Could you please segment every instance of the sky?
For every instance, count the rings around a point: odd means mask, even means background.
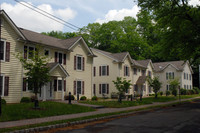
[[[97,22],[102,24],[114,20],[122,20],[126,16],[131,16],[136,18],[136,14],[138,13],[140,9],[137,5],[136,0],[17,0],[20,1],[24,1],[32,5],[53,15],[58,17],[67,22],[81,28],[91,23]],[[69,25],[67,25],[74,28],[72,29],[59,23],[40,14],[26,7],[29,4],[23,3],[27,5],[25,7],[14,0],[0,0],[0,9],[4,10],[14,22],[17,26],[23,28],[38,32],[49,32],[53,30],[55,31],[72,32],[77,31],[77,28]],[[191,0],[189,4],[196,5],[200,5],[200,0]]]

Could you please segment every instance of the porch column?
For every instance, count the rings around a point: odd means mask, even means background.
[[[64,78],[62,76],[62,100],[64,100]]]
[[[43,101],[46,101],[46,87],[48,86],[44,85],[43,94],[44,94],[43,97]],[[42,91],[42,90],[41,89],[41,91]]]

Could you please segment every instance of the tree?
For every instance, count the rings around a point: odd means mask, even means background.
[[[171,79],[169,80],[169,85],[171,86],[169,88],[170,88],[170,90],[175,97],[177,95],[177,90],[179,86],[180,85],[179,78]],[[180,91],[180,90],[179,91]],[[180,93],[180,92],[179,92]]]
[[[128,80],[128,82],[124,77],[123,82],[121,77],[117,77],[116,81],[113,81],[113,83],[114,83],[116,88],[118,91],[119,99],[117,100],[121,103],[122,94],[123,96],[127,90],[128,91],[129,88],[130,90],[131,83],[130,82],[132,81]]]
[[[34,107],[37,108],[39,107],[38,102],[37,94],[39,93],[42,87],[50,81],[49,68],[47,66],[48,60],[46,56],[40,56],[39,54],[39,50],[35,51],[31,51],[31,55],[33,55],[34,56],[29,56],[29,59],[25,59],[22,55],[23,54],[19,53],[16,55],[18,59],[19,59],[22,64],[23,67],[26,72],[25,73],[26,78],[27,76],[26,82],[28,82],[28,87],[33,90],[33,92],[35,95],[35,102]]]
[[[187,60],[194,62],[200,57],[200,44],[199,46],[200,39],[200,35],[199,37],[200,31],[200,15],[199,17],[200,11],[200,6],[195,6],[189,5],[188,0],[138,0],[138,4],[141,8],[141,10],[146,10],[152,13],[157,27],[160,29],[159,32],[161,38],[159,44],[162,45],[162,52],[165,59],[170,60],[174,60],[177,58]]]
[[[53,31],[49,32],[42,32],[42,34],[54,37],[60,39],[68,39],[69,38],[76,37],[76,33],[74,31],[73,33],[69,32],[64,33],[61,31]]]
[[[155,94],[155,98],[157,98],[157,94],[161,87],[162,83],[160,82],[158,77],[154,77],[152,80],[149,76],[147,79],[147,80],[150,86],[153,87],[153,91]]]

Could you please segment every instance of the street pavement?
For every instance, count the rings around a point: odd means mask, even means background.
[[[164,108],[162,109],[149,112],[141,113],[131,116],[121,118],[112,120],[107,122],[100,123],[87,126],[83,126],[83,128],[70,130],[61,131],[57,131],[57,133],[200,133],[200,100],[194,102],[173,107]]]

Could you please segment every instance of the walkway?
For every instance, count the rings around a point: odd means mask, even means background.
[[[146,105],[135,106],[123,108],[105,108],[97,109],[96,111],[90,112],[81,113],[75,114],[64,115],[56,116],[52,116],[43,118],[39,118],[29,119],[13,121],[5,122],[0,122],[0,128],[5,128],[21,126],[35,124],[47,122],[53,121],[64,120],[70,119],[83,117],[88,116],[100,114],[109,113],[124,111],[138,109],[152,106],[159,105],[163,105],[178,102],[178,100],[175,101],[159,103],[155,103]],[[195,99],[200,98],[200,97],[198,97],[194,98],[183,99],[180,101],[185,101]],[[79,104],[81,103],[76,103]]]

